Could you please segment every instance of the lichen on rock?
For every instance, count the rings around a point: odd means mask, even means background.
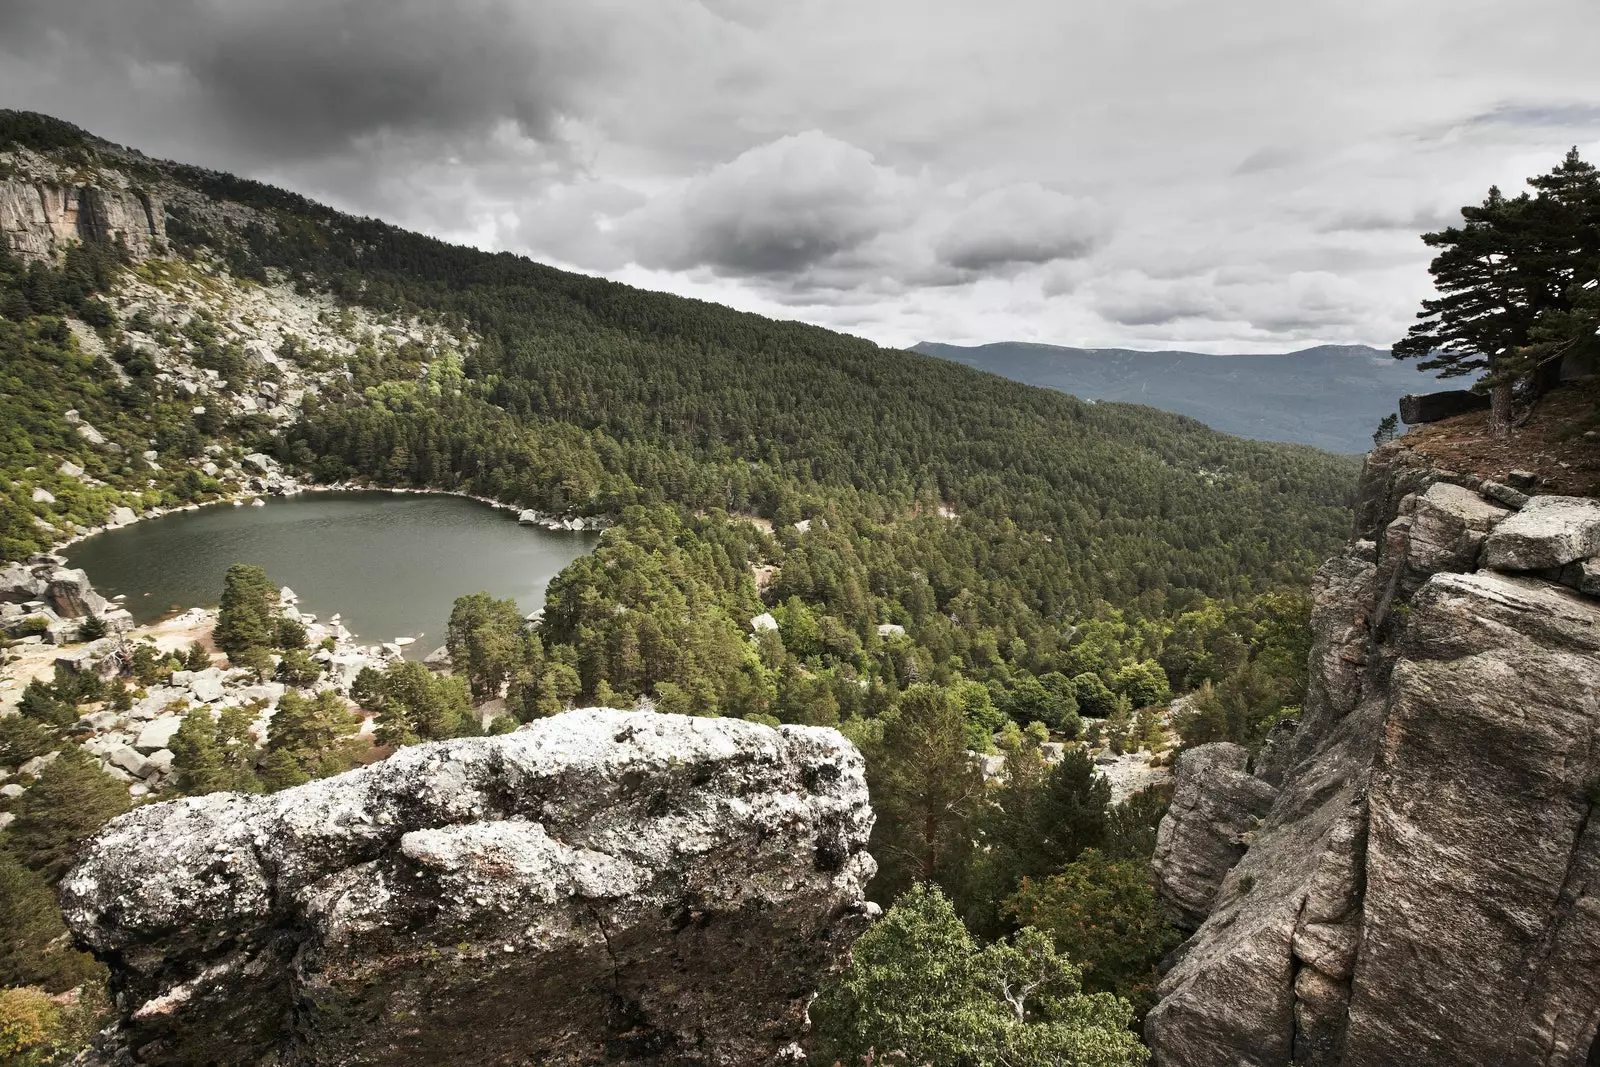
[[[859,753],[832,730],[590,708],[557,716],[508,735],[439,742],[403,749],[382,763],[269,796],[214,794],[148,806],[112,822],[62,884],[63,908],[76,935],[111,966],[120,1019],[101,1041],[97,1062],[274,1064],[761,1063],[775,1061],[802,1034],[809,996],[868,921],[862,889],[875,867],[865,848],[872,821]]]

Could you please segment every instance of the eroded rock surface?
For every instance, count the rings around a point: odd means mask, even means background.
[[[111,965],[121,1023],[102,1043],[100,1062],[164,1064],[758,1064],[776,1061],[801,1033],[808,998],[868,920],[861,888],[874,869],[865,847],[872,821],[859,754],[835,731],[596,709],[558,715],[511,735],[417,745],[371,767],[269,796],[215,794],[144,807],[113,822],[61,886],[65,913],[78,936]]]
[[[85,185],[0,181],[0,234],[11,252],[24,258],[51,260],[60,248],[74,242],[122,243],[135,258],[142,258],[165,239],[165,211],[159,198],[144,191]]]
[[[1516,499],[1487,484],[1480,498],[1399,445],[1373,453],[1362,488],[1350,550],[1321,568],[1314,588],[1309,692],[1286,759],[1279,751],[1258,770],[1282,785],[1244,854],[1223,878],[1202,925],[1180,950],[1145,1025],[1156,1063],[1165,1067],[1496,1067],[1513,1064],[1570,1067],[1591,1063],[1600,1016],[1600,825],[1592,817],[1600,781],[1600,601],[1581,592],[1595,502],[1534,496],[1515,512]],[[1188,816],[1175,806],[1168,820],[1180,827]]]
[[[1174,790],[1168,816],[1160,825],[1153,861],[1159,897],[1178,925],[1189,930],[1198,927],[1209,913],[1223,878],[1245,852],[1247,836],[1254,831],[1271,806],[1277,790],[1246,770],[1250,752],[1236,744],[1218,742],[1196,747],[1180,756],[1175,767]]]

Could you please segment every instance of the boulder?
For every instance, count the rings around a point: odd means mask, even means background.
[[[1471,412],[1489,409],[1490,401],[1488,395],[1466,390],[1449,390],[1424,394],[1411,394],[1400,397],[1398,405],[1401,420],[1408,425],[1420,425],[1439,421]]]
[[[1416,502],[1411,517],[1409,542],[1406,550],[1404,591],[1410,593],[1430,576],[1441,571],[1461,571],[1473,569],[1487,535],[1512,512],[1504,506],[1485,500],[1476,492],[1451,483],[1440,482],[1430,486]]]
[[[195,700],[201,703],[211,703],[222,699],[224,692],[223,672],[220,668],[212,667],[193,673],[188,682],[188,687]]]
[[[1371,792],[1360,963],[1350,992],[1346,1064],[1478,1065],[1532,1063],[1578,1065],[1590,1059],[1600,1007],[1600,827],[1591,818],[1600,759],[1592,740],[1600,719],[1600,606],[1541,581],[1482,573],[1437,576],[1418,595],[1392,680]]]
[[[1526,493],[1500,482],[1489,480],[1483,482],[1479,487],[1479,492],[1484,498],[1514,509],[1519,509],[1525,505],[1530,498]]]
[[[168,715],[153,720],[143,727],[133,745],[139,752],[150,753],[167,748],[182,723],[182,717],[177,715]]]
[[[146,777],[153,775],[164,775],[171,772],[174,761],[174,753],[166,749],[160,749],[149,754],[146,758]]]
[[[1409,611],[1384,623],[1385,587],[1373,580],[1371,563],[1347,555],[1319,571],[1312,625],[1311,682],[1284,785],[1238,863],[1224,876],[1209,914],[1163,979],[1144,1031],[1158,1067],[1197,1064],[1326,1067],[1487,1067],[1506,1064],[1578,1065],[1591,1061],[1600,1001],[1600,824],[1591,819],[1600,755],[1592,740],[1600,726],[1600,604],[1543,580],[1487,572],[1435,574],[1409,598]]]
[[[1531,499],[1519,512],[1499,525],[1484,543],[1482,566],[1502,571],[1532,571],[1547,570],[1600,554],[1600,499],[1561,496],[1539,496]]]
[[[1600,556],[1567,564],[1562,570],[1560,577],[1562,583],[1583,593],[1591,596],[1600,597]]]
[[[312,1064],[765,1064],[791,1061],[812,993],[876,910],[862,896],[875,865],[864,850],[872,822],[860,755],[836,731],[590,708],[555,716],[508,735],[430,743],[402,749],[381,764],[267,796],[218,793],[141,807],[108,824],[59,887],[64,912],[76,937],[111,967],[119,1015],[87,1062],[111,1063],[135,1050],[140,1064],[252,1063]]]
[[[110,525],[121,526],[129,525],[137,521],[137,515],[130,507],[120,506],[112,509],[110,520]]]
[[[85,468],[69,460],[64,460],[58,468],[58,472],[64,476],[74,478],[81,478],[85,472]]]
[[[76,427],[77,434],[90,444],[96,446],[105,446],[107,442],[106,438],[90,424],[81,421]]]
[[[58,757],[59,752],[50,752],[30,759],[22,763],[18,769],[18,775],[25,777],[37,777],[43,770]]]
[[[277,462],[269,456],[261,453],[253,453],[245,456],[243,460],[244,465],[264,474],[269,473],[277,469]]]
[[[119,768],[134,777],[144,777],[147,772],[147,758],[134,748],[126,745],[121,745],[109,751],[105,757],[111,765]]]
[[[56,499],[54,495],[41,487],[37,487],[32,490],[31,498],[34,503],[52,504],[56,503]]]
[[[327,669],[329,681],[338,688],[344,691],[348,690],[362,670],[375,664],[371,657],[357,653],[334,654],[328,661]]]
[[[59,567],[49,573],[44,596],[63,619],[78,619],[92,614],[97,615],[103,613],[107,606],[106,600],[93,590],[84,570]]]
[[[1206,919],[1224,877],[1246,850],[1246,835],[1253,831],[1268,810],[1277,791],[1271,785],[1247,772],[1249,750],[1228,742],[1203,744],[1182,754],[1175,765],[1173,801],[1159,825],[1153,862],[1158,896],[1177,925],[1194,930]]]

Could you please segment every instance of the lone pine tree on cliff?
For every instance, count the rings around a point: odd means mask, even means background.
[[[1600,174],[1573,149],[1553,171],[1527,179],[1534,191],[1509,198],[1493,186],[1481,205],[1462,207],[1463,224],[1423,235],[1424,243],[1441,250],[1429,266],[1439,297],[1424,300],[1418,321],[1392,349],[1396,359],[1420,358],[1419,369],[1437,369],[1444,378],[1486,372],[1475,388],[1488,390],[1491,400],[1491,424],[1497,435],[1509,432],[1514,389],[1580,346],[1596,346],[1597,305],[1596,290],[1600,274]]]

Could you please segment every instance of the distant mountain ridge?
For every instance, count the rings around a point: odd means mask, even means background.
[[[1435,389],[1438,377],[1392,358],[1386,350],[1360,345],[1323,345],[1288,353],[1260,355],[1218,355],[1179,351],[1144,351],[1110,348],[1085,349],[1026,342],[998,342],[975,347],[922,341],[912,349],[1029,384],[1061,390],[1087,400],[1137,403],[1190,416],[1220,431],[1254,439],[1303,443],[1340,453],[1359,453],[1371,448],[1371,435],[1381,417],[1396,411],[1399,395]]]

